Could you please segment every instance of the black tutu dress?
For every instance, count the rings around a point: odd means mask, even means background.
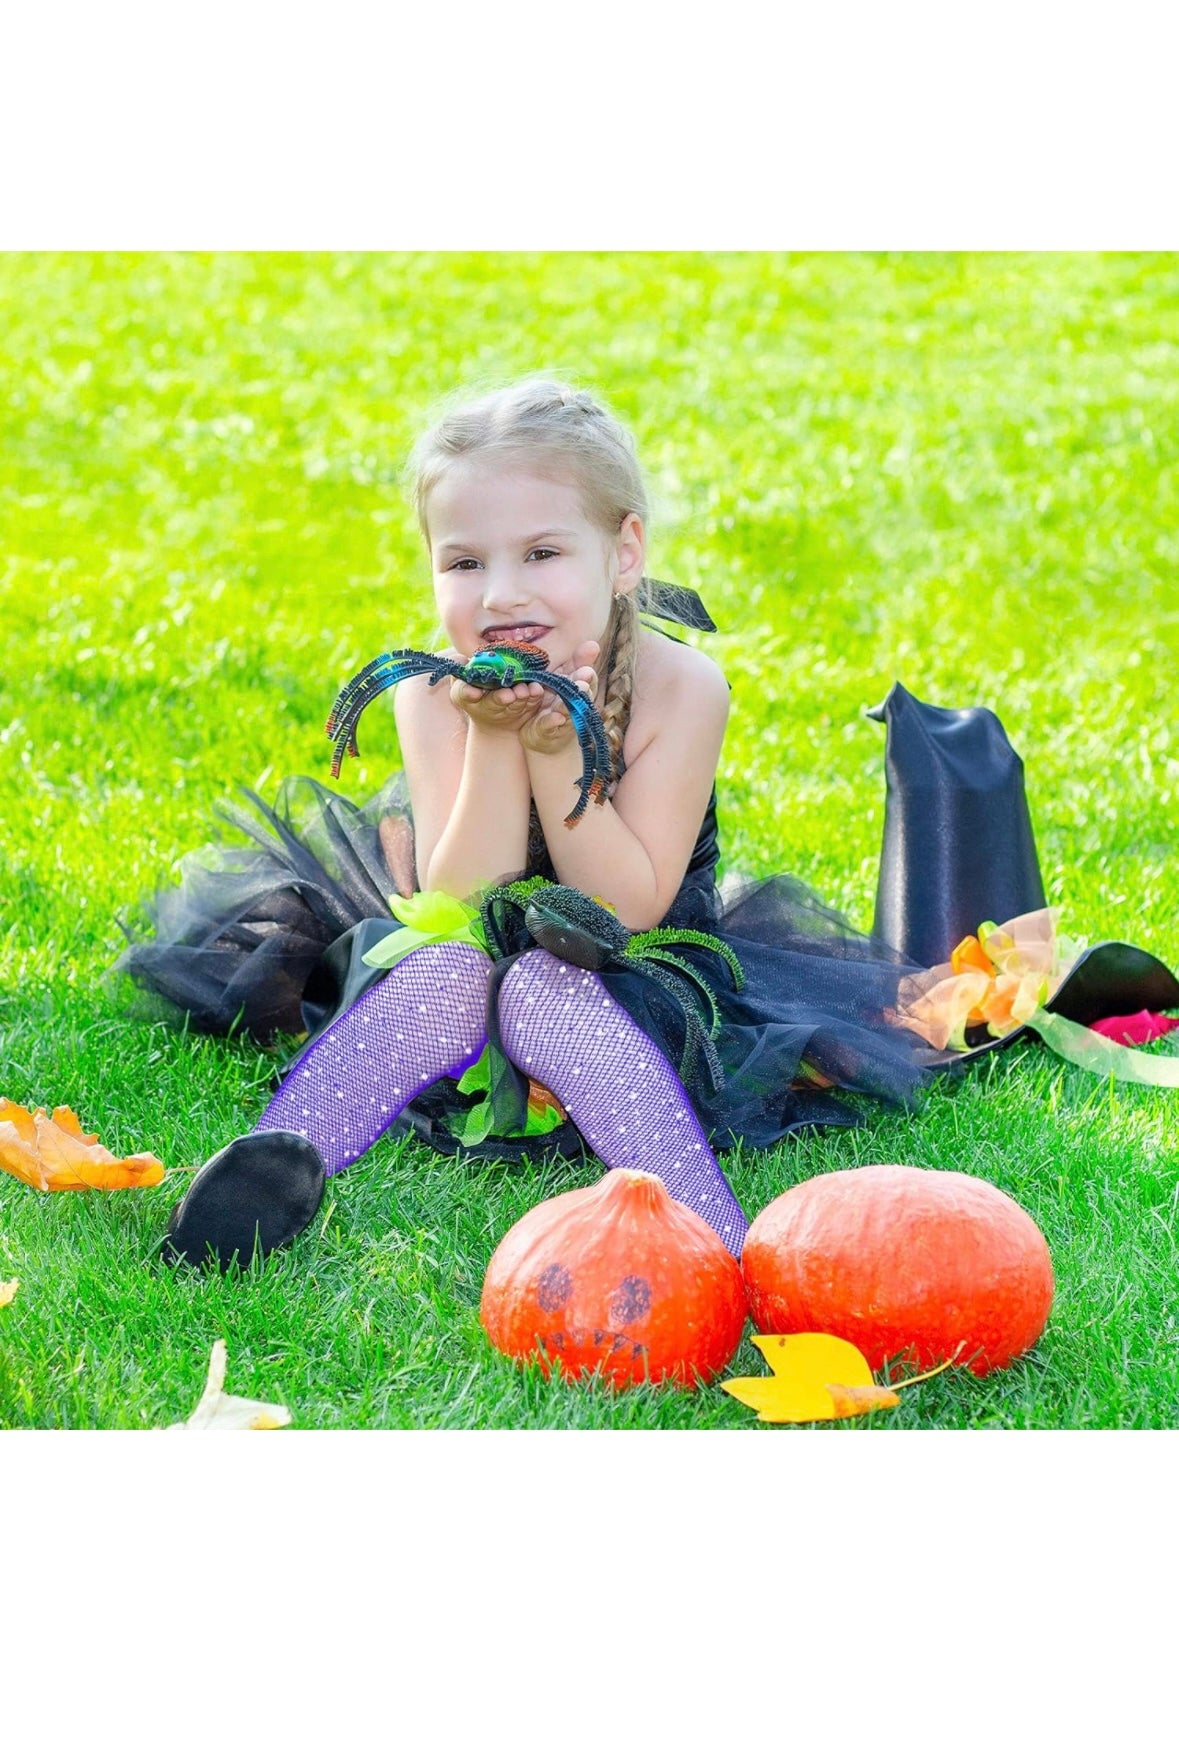
[[[860,1124],[864,1113],[844,1093],[904,1105],[946,1055],[932,1051],[918,1035],[890,1023],[899,980],[916,965],[880,940],[861,934],[798,879],[782,874],[721,893],[715,877],[719,856],[714,789],[685,877],[662,926],[701,932],[726,944],[738,961],[744,982],[738,987],[722,954],[689,943],[669,944],[710,986],[718,1020],[694,991],[702,1024],[710,1028],[720,1070],[683,1071],[688,1025],[683,996],[621,957],[599,966],[610,992],[678,1067],[703,1126],[721,1151],[739,1142],[761,1149],[806,1126]],[[161,891],[126,928],[130,943],[119,964],[137,983],[183,1012],[196,1032],[249,1034],[263,1043],[306,1032],[309,1040],[383,975],[361,957],[400,925],[389,910],[390,896],[415,893],[412,819],[404,777],[398,774],[361,808],[308,776],[286,779],[271,805],[249,791],[248,806],[223,811],[245,843],[204,847],[182,863],[180,886]],[[398,1124],[446,1153],[515,1160],[587,1154],[569,1119],[541,1136],[523,1133],[528,1084],[501,1052],[495,1006],[498,971],[489,991],[489,1034],[495,1114],[489,1135],[468,1148],[460,1135],[474,1100],[448,1078],[423,1092]],[[495,951],[506,965],[534,942],[518,915],[509,914]],[[524,875],[553,879],[553,867],[539,839]]]
[[[949,959],[957,944],[980,926],[1044,908],[1044,894],[1024,787],[1024,767],[995,714],[983,707],[948,709],[921,703],[898,683],[869,715],[887,725],[885,826],[873,934],[861,934],[805,884],[786,873],[718,889],[717,794],[713,791],[684,879],[653,943],[663,971],[613,946],[591,961],[611,993],[675,1064],[713,1146],[765,1148],[803,1127],[862,1123],[864,1100],[908,1104],[931,1075],[1018,1040],[1024,1026],[992,1038],[976,1025],[964,1052],[933,1049],[929,1024],[907,1025],[895,1013],[913,992],[905,981]],[[362,807],[307,776],[286,779],[272,804],[247,791],[247,804],[222,811],[242,842],[207,846],[183,861],[180,886],[160,891],[124,929],[130,942],[118,965],[201,1033],[243,1032],[266,1044],[288,1034],[313,1038],[383,975],[363,957],[401,926],[388,903],[416,893],[413,826],[406,781],[398,774]],[[495,891],[483,902],[483,931],[498,963],[489,981],[487,1069],[436,1083],[412,1102],[397,1123],[447,1154],[514,1160],[586,1156],[579,1132],[554,1103],[532,1117],[528,1082],[502,1052],[497,1011],[498,985],[518,953],[536,945],[536,922],[508,896]],[[1158,958],[1128,944],[1105,942],[1084,950],[1065,973],[1045,1008],[1074,1022],[1179,1007],[1179,980]],[[696,593],[649,581],[644,614],[707,632],[715,627]],[[535,810],[525,877],[556,881]],[[583,911],[593,904],[551,885],[547,905]],[[717,940],[723,950],[663,935],[663,928]],[[682,978],[666,969],[667,951],[688,969]],[[546,944],[563,952],[559,932]]]

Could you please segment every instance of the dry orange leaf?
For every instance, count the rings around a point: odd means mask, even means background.
[[[848,1417],[899,1405],[898,1390],[917,1380],[910,1379],[891,1387],[875,1385],[865,1356],[849,1342],[830,1334],[808,1332],[789,1335],[754,1335],[749,1339],[761,1352],[774,1376],[731,1379],[720,1386],[746,1405],[757,1410],[759,1420],[769,1423],[798,1423]],[[921,1382],[945,1369],[949,1362],[922,1376]]]
[[[14,1279],[7,1282],[0,1282],[0,1307],[4,1307],[11,1303],[19,1287],[19,1281]]]
[[[106,1190],[154,1186],[166,1175],[163,1165],[151,1154],[141,1152],[119,1160],[102,1145],[94,1134],[85,1134],[70,1107],[57,1107],[49,1117],[41,1107],[30,1113],[25,1107],[0,1096],[0,1168],[41,1191],[97,1189]]]

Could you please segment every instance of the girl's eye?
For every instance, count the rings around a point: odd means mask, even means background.
[[[461,558],[452,564],[452,569],[459,571],[470,571],[478,567],[477,561],[473,558]]]
[[[545,559],[556,556],[560,553],[553,549],[545,547],[541,547],[533,549],[529,552],[528,559]]]

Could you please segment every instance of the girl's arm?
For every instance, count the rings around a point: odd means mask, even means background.
[[[446,683],[431,688],[425,676],[402,681],[395,690],[394,709],[413,811],[416,864],[419,887],[469,898],[482,886],[518,875],[526,865],[530,793],[528,772],[519,735],[519,717],[536,702],[515,702],[506,691],[475,697],[468,689],[468,711],[458,711]]]
[[[562,824],[575,796],[573,783],[581,771],[581,754],[570,726],[561,735],[560,747],[552,754],[525,748],[526,773],[559,881],[608,902],[626,927],[639,931],[655,926],[666,913],[680,886],[703,820],[714,781],[728,713],[728,688],[721,671],[707,656],[685,647],[668,660],[644,702],[645,730],[612,799],[599,808],[592,803],[573,829]]]

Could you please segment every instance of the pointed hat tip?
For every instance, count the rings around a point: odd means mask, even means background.
[[[865,708],[864,717],[877,722],[886,722],[890,706],[898,699],[910,700],[914,698],[899,680],[894,680],[887,694],[882,702],[873,707]]]

